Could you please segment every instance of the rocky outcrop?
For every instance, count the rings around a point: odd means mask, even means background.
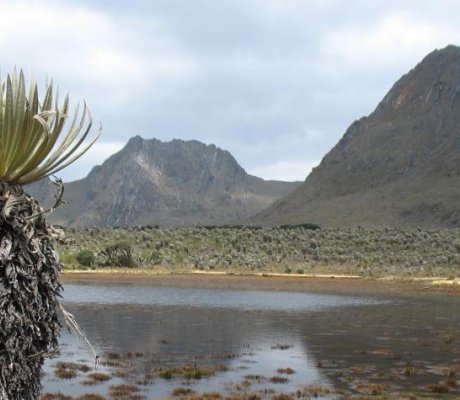
[[[163,142],[156,139],[146,139],[136,136],[130,140],[122,150],[109,158],[100,166],[94,167],[86,178],[66,184],[65,189],[66,207],[58,210],[52,217],[53,222],[64,225],[79,226],[119,226],[155,224],[166,225],[190,225],[221,224],[246,220],[249,216],[266,207],[300,184],[264,180],[247,174],[228,151],[224,151],[213,145],[206,145],[197,141],[172,140],[171,142]]]
[[[460,48],[454,45],[430,53],[412,70],[397,81],[372,114],[353,123],[338,143],[323,159],[320,165],[312,171],[302,186],[258,215],[254,220],[259,223],[274,224],[307,221],[329,226],[359,225],[446,226],[460,226]]]

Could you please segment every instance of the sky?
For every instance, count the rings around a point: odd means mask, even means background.
[[[42,89],[47,77],[52,77],[62,94],[69,92],[73,106],[86,100],[96,126],[103,125],[102,136],[89,152],[73,165],[58,173],[65,181],[83,178],[95,166],[120,149],[135,135],[167,141],[174,139],[195,139],[228,150],[247,172],[265,179],[303,180],[337,142],[353,121],[372,112],[394,83],[433,50],[451,44],[460,45],[460,0],[408,0],[404,1],[362,0],[132,0],[39,0],[33,1],[0,0],[0,67],[3,75],[17,66],[37,79]]]

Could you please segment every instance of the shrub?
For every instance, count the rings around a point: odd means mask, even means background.
[[[136,266],[133,258],[130,244],[126,242],[118,242],[106,248],[104,252],[107,257],[107,262],[109,265],[123,267],[127,267],[131,268]]]
[[[69,268],[75,265],[77,261],[76,260],[75,254],[68,251],[60,251],[59,254],[60,258],[61,266],[65,269]]]
[[[90,250],[82,250],[76,255],[76,259],[79,264],[85,266],[93,266],[95,261],[95,257],[93,252]]]

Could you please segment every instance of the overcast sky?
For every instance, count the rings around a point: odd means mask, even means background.
[[[85,99],[96,121],[103,124],[103,135],[88,155],[59,174],[67,181],[84,177],[91,168],[119,149],[134,135],[170,141],[174,138],[199,140],[229,150],[248,172],[266,179],[303,180],[339,139],[354,120],[371,112],[397,79],[434,49],[460,43],[460,1],[300,0],[98,0],[78,1],[48,0],[28,1],[0,0],[0,66],[4,74],[16,65],[31,73],[43,84],[47,75],[53,77],[63,93],[69,91],[74,103]]]

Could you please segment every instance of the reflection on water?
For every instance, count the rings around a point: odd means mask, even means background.
[[[371,298],[358,298],[349,296],[327,295],[305,293],[262,291],[236,290],[223,290],[196,288],[176,288],[126,285],[92,285],[72,284],[65,286],[64,298],[66,302],[81,304],[93,303],[114,305],[119,304],[169,306],[185,306],[223,308],[229,308],[241,310],[295,311],[312,311],[330,307],[339,307],[363,304],[374,304],[379,302]]]
[[[268,378],[279,375],[277,368],[290,368],[295,371],[286,383],[252,382],[251,391],[274,388],[277,392],[292,392],[302,385],[315,384],[339,387],[345,385],[337,376],[334,365],[349,366],[353,362],[368,362],[370,352],[399,338],[395,346],[404,357],[404,347],[409,345],[411,356],[422,359],[425,355],[431,360],[445,360],[449,356],[446,351],[440,355],[436,348],[423,350],[417,341],[407,342],[412,337],[432,333],[430,321],[434,318],[449,329],[459,329],[459,315],[452,319],[450,314],[460,303],[420,301],[393,301],[345,296],[319,295],[300,293],[171,288],[147,286],[107,285],[65,285],[65,303],[67,308],[74,313],[88,337],[101,354],[105,352],[142,352],[135,365],[136,373],[132,382],[156,368],[179,365],[208,365],[225,364],[228,370],[195,382],[191,387],[197,392],[230,391],[249,374]],[[89,364],[93,363],[87,349],[64,331],[61,339],[63,351],[60,358],[48,361],[45,370],[47,374],[43,381],[45,391],[72,394],[92,393],[108,394],[108,385],[97,385],[90,388],[80,385],[83,376],[65,382],[53,377],[53,368],[58,360],[84,360]],[[173,389],[184,384],[179,380],[165,380],[158,377],[142,388],[142,394],[148,398],[168,397]],[[113,378],[109,384],[127,382],[121,378]]]

